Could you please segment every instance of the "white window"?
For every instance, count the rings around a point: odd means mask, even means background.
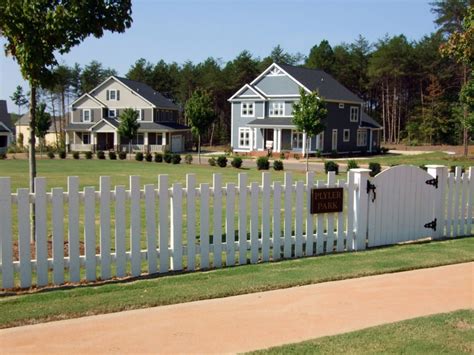
[[[343,134],[343,141],[345,142],[349,142],[350,140],[350,130],[348,129],[344,129]]]
[[[113,118],[117,117],[116,112],[117,114],[116,109],[109,109],[108,112],[108,116],[109,118]]]
[[[250,128],[242,127],[240,127],[239,130],[239,147],[242,148],[250,148],[250,136],[251,132]]]
[[[301,132],[296,131],[292,131],[292,149],[297,149],[302,150],[303,146],[303,133]]]
[[[351,106],[350,111],[350,122],[358,122],[359,120],[359,107],[353,106]]]
[[[118,95],[117,91],[119,90],[109,90],[109,100],[114,101],[118,100]]]
[[[284,106],[285,108],[284,102],[272,102],[270,106],[269,115],[270,116],[283,116],[284,114]]]
[[[252,102],[242,102],[241,105],[241,116],[244,117],[253,117],[254,115],[254,103]]]
[[[345,103],[339,103],[339,109],[343,109],[345,105],[343,104]]]
[[[83,131],[81,139],[82,140],[82,144],[90,144],[90,134],[88,133],[84,133]]]
[[[367,146],[367,131],[365,130],[358,130],[357,133],[357,146]]]
[[[140,109],[136,109],[136,111],[138,114],[138,119],[136,120],[141,121],[142,121],[142,110]]]
[[[85,122],[91,122],[91,110],[89,109],[83,109],[82,112],[82,121]]]

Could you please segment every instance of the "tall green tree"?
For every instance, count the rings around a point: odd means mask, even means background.
[[[329,73],[333,73],[333,67],[335,59],[333,50],[331,46],[327,40],[322,40],[319,45],[316,45],[312,47],[306,60],[305,65],[306,67],[314,69],[320,69],[325,71]]]
[[[134,63],[125,76],[129,79],[148,84],[148,85],[153,86],[152,80],[153,70],[153,65],[143,58],[140,58]]]
[[[119,117],[119,125],[117,130],[120,136],[128,139],[128,143],[129,147],[128,151],[129,153],[129,159],[130,159],[132,151],[131,147],[133,138],[137,136],[138,128],[139,130],[140,125],[138,121],[139,115],[138,111],[132,108],[128,108],[123,110]]]
[[[49,130],[52,122],[51,120],[51,116],[46,110],[46,103],[40,103],[37,107],[36,112],[37,120],[35,130],[35,135],[39,138],[40,144],[40,154],[41,156],[45,145],[45,137]]]
[[[15,92],[10,96],[11,100],[15,103],[16,106],[18,106],[18,115],[22,114],[21,113],[21,107],[22,107],[28,104],[28,100],[23,92],[23,90],[22,86],[18,85],[16,88]]]
[[[327,116],[327,111],[326,104],[323,98],[322,99],[317,91],[308,93],[302,88],[300,90],[300,98],[298,102],[293,105],[293,117],[292,122],[297,128],[297,130],[306,134],[306,145],[305,149],[306,153],[306,171],[310,170],[308,164],[310,140],[325,130],[325,126],[324,122]]]
[[[94,60],[85,66],[80,75],[80,84],[81,94],[87,93],[93,89],[106,79],[111,76],[117,75],[117,73],[114,69],[108,68],[104,68],[101,62]]]
[[[192,132],[198,139],[198,157],[199,165],[201,162],[201,137],[208,129],[210,127],[216,116],[213,107],[213,101],[210,95],[205,91],[199,89],[194,91],[190,98],[187,102],[185,108],[185,115],[191,127]]]
[[[434,21],[437,26],[439,27],[439,31],[448,36],[455,32],[461,32],[463,24],[463,20],[467,14],[467,10],[471,0],[437,0],[430,3],[432,7],[431,12],[435,14],[436,18]]]

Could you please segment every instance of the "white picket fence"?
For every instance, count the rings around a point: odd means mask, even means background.
[[[185,187],[179,183],[169,184],[167,175],[159,175],[157,184],[147,184],[142,187],[138,176],[131,176],[128,190],[123,186],[116,186],[111,190],[110,177],[100,177],[100,188],[86,187],[80,192],[78,177],[69,177],[67,191],[57,187],[47,193],[45,177],[35,179],[35,194],[22,187],[12,194],[10,178],[0,178],[0,267],[2,288],[60,285],[69,282],[91,281],[183,270],[205,269],[291,258],[365,249],[368,245],[369,215],[371,201],[366,189],[369,173],[368,169],[354,169],[347,173],[347,181],[337,180],[334,173],[329,173],[326,181],[315,181],[313,171],[306,174],[306,182],[294,181],[291,173],[285,173],[283,182],[271,181],[270,173],[262,172],[262,181],[249,183],[244,173],[238,175],[238,183],[222,183],[221,174],[214,174],[212,185],[205,183],[197,184],[194,174],[187,174]],[[472,213],[474,193],[473,168],[463,175],[459,169],[455,173],[440,178],[439,183],[447,197],[443,207],[431,206],[434,215],[440,217],[442,208],[442,234],[453,237],[472,233]],[[313,187],[343,187],[345,210],[339,213],[313,215],[309,213],[310,200],[308,196]],[[30,245],[30,207],[33,203],[35,214],[36,242]],[[436,233],[429,230],[415,238],[441,236],[439,227]],[[48,243],[52,245],[52,253],[48,256]],[[14,246],[18,249],[18,257],[14,257]],[[391,244],[399,241],[392,239]]]

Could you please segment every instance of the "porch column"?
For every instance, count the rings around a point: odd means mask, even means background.
[[[93,146],[92,147],[92,151],[95,151],[96,150],[97,142],[97,134],[94,132],[92,132],[91,135],[91,141]]]
[[[370,132],[369,135],[369,152],[372,152],[373,142],[373,130],[371,129],[368,131]]]
[[[149,143],[148,136],[148,132],[144,132],[144,151],[147,152],[148,152],[148,141]]]
[[[280,151],[281,153],[281,129],[276,129],[276,132],[274,134],[274,139],[275,151],[279,153]]]
[[[316,150],[319,150],[320,148],[320,135],[322,134],[318,134],[316,137]]]
[[[114,150],[119,151],[120,151],[120,147],[119,136],[117,132],[118,131],[114,131]]]
[[[69,145],[69,132],[66,131],[65,134],[65,138],[66,152],[70,152]]]
[[[163,146],[167,144],[166,139],[166,132],[162,132],[162,144]]]
[[[302,141],[302,153],[303,157],[305,156],[306,152],[306,150],[307,136],[305,132],[303,132]]]
[[[253,128],[250,128],[250,132],[249,143],[250,151],[252,151],[254,146],[254,135]]]

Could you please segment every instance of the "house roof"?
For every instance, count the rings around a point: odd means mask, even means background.
[[[91,127],[95,125],[97,123],[92,123],[88,124],[84,123],[70,123],[66,126],[65,130],[68,131],[89,131]]]
[[[285,64],[276,64],[282,69],[290,75],[305,87],[311,91],[318,90],[320,95],[326,99],[331,100],[336,100],[358,102],[362,103],[364,101],[340,83],[329,74],[322,70],[293,66]]]
[[[271,117],[273,118],[256,119],[248,123],[247,125],[260,126],[289,126],[293,127],[295,126],[292,122],[292,118],[288,117]]]
[[[187,126],[174,122],[140,122],[140,129],[138,130],[161,130],[165,131],[182,130],[187,130],[191,129]]]
[[[7,104],[6,100],[0,100],[0,122],[7,128],[11,131],[12,131],[14,127],[12,123],[10,114],[8,113]]]
[[[48,130],[49,133],[57,132],[56,131],[54,127],[54,122],[56,121],[59,131],[59,120],[63,120],[64,123],[68,123],[66,118],[62,118],[59,116],[51,116],[51,122],[50,127]],[[15,124],[17,126],[28,126],[30,123],[30,114],[29,112],[22,115]]]
[[[371,117],[366,113],[362,111],[361,114],[361,127],[374,128],[380,129],[382,127],[376,120]]]
[[[167,98],[146,84],[132,80],[121,77],[113,77],[128,87],[132,90],[137,94],[141,96],[154,105],[161,108],[178,109],[178,107],[172,100]]]

